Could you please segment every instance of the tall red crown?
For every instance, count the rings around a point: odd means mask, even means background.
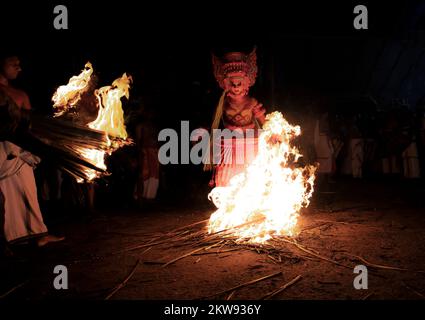
[[[254,48],[251,53],[247,54],[240,52],[231,52],[224,55],[221,59],[213,54],[212,57],[213,67],[214,71],[214,75],[221,88],[225,89],[224,81],[230,74],[235,73],[243,73],[248,78],[249,82],[249,86],[254,85],[256,79],[257,73],[256,52],[256,48]]]

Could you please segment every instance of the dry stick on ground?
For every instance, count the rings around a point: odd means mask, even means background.
[[[204,297],[204,299],[209,298],[220,295],[228,293],[247,286],[261,281],[266,280],[271,278],[282,274],[281,270],[280,272],[279,272],[266,276],[253,280],[250,281],[243,284],[238,285],[229,289],[225,290],[215,294]]]
[[[237,229],[245,226],[263,221],[266,218],[262,218],[251,221],[247,222],[237,226],[226,229],[216,232],[209,234],[208,235],[206,230],[201,230],[183,237],[176,239],[170,240],[173,242],[185,240],[194,240],[198,236],[203,236],[205,237],[199,239],[199,240],[191,245],[195,246],[199,244],[204,244],[209,241],[211,242],[212,241],[219,240],[226,236],[231,235]]]
[[[294,245],[299,249],[322,260],[332,263],[345,268],[352,269],[352,267],[348,266],[333,260],[318,254],[302,246],[296,242],[285,239],[280,239],[283,241]]]
[[[329,222],[326,222],[322,223],[318,225],[310,226],[303,229],[302,229],[300,233],[310,230],[317,228],[320,228],[321,226],[328,225],[331,223]]]
[[[0,299],[3,299],[4,298],[16,290],[25,285],[28,281],[26,281],[14,287],[2,295],[1,294]]]
[[[180,227],[169,232],[166,234],[171,234],[184,229],[192,227],[196,225],[202,224],[203,223],[209,221],[209,218],[201,221],[196,222],[186,226]]]
[[[112,253],[113,254],[117,254],[125,252],[131,251],[148,247],[151,247],[166,243],[170,242],[167,240],[162,240],[164,241],[160,241],[151,243],[145,243],[145,244],[132,247],[120,250]]]
[[[105,300],[109,300],[113,295],[126,285],[126,284],[133,275],[135,272],[140,262],[140,259],[139,259],[133,269],[131,273],[127,276],[125,280],[115,287],[113,291],[105,298]]]
[[[201,234],[205,233],[205,231],[203,230],[198,230],[200,231],[190,233],[191,230],[186,230],[184,231],[172,233],[168,233],[160,236],[153,240],[156,240],[166,238],[169,240],[180,240],[188,238]]]
[[[217,254],[227,253],[233,251],[237,251],[245,249],[241,247],[242,248],[235,248],[224,250],[215,251],[211,252],[198,253],[192,254],[195,256],[207,255],[211,254],[215,254],[219,255]]]
[[[201,239],[197,242],[194,243],[194,245],[201,244],[199,243],[204,243],[207,241],[212,241],[221,239],[224,237],[229,236],[233,234],[235,230],[251,224],[257,223],[265,220],[265,218],[260,218],[255,220],[251,221],[226,229],[216,232],[210,234]]]
[[[185,234],[189,232],[189,230],[187,230],[179,233],[169,234],[158,235],[151,238],[146,244],[149,244],[156,241],[157,242],[159,242],[159,240],[165,238],[163,237],[167,237],[167,240],[165,241],[168,241],[177,237],[181,238]]]
[[[209,236],[212,237],[219,236],[223,236],[223,234],[232,234],[235,229],[238,229],[248,225],[264,221],[266,219],[263,217],[261,218],[243,223],[244,224],[239,225],[226,229],[216,232],[210,234]]]
[[[346,254],[353,257],[354,257],[358,259],[367,265],[374,268],[390,270],[401,271],[408,271],[416,273],[425,273],[425,271],[421,270],[411,270],[406,268],[402,268],[390,266],[382,265],[375,264],[368,261],[362,257],[360,256],[350,254]]]
[[[200,224],[207,222],[210,219],[207,219],[200,221],[181,227],[174,229],[168,232],[156,235],[155,235],[153,240],[157,240],[165,237],[172,238],[176,236],[184,234],[188,232],[189,232],[189,230],[184,230]],[[180,231],[183,230],[180,234],[176,232]]]
[[[382,229],[382,227],[377,226],[373,226],[365,224],[351,222],[341,221],[334,221],[318,219],[314,221],[335,224],[352,225],[354,225],[371,228],[378,229]]]
[[[267,256],[271,261],[272,259],[272,262],[276,264],[280,262],[279,261],[271,255],[269,253]]]
[[[421,297],[423,299],[425,299],[425,296],[419,292],[415,289],[409,286],[403,281],[402,283],[405,287],[413,292],[417,295]]]
[[[164,267],[165,267],[180,260],[184,258],[192,255],[193,254],[203,250],[207,250],[213,247],[222,243],[222,241],[219,242],[214,244],[206,247],[199,248],[197,249],[187,253],[172,260],[168,262],[161,266]]]
[[[140,256],[152,249],[152,247],[150,247],[141,252],[139,256]]]
[[[206,234],[206,231],[204,230],[200,230],[183,236],[176,237],[176,236],[171,238],[170,241],[171,242],[175,242],[192,239],[198,237],[198,236],[202,236]]]
[[[236,291],[237,290],[235,290],[231,292],[226,299],[227,301],[231,300],[231,299],[234,295]]]
[[[362,300],[366,300],[375,294],[376,293],[372,292],[368,294],[362,298]]]
[[[206,219],[201,221],[200,221],[181,227],[177,228],[165,233],[153,235],[151,239],[146,243],[145,244],[132,247],[116,252],[117,253],[125,252],[135,250],[151,245],[157,245],[169,242],[172,238],[179,237],[177,241],[181,240],[185,238],[189,238],[199,233],[199,234],[206,233],[203,231],[199,231],[193,234],[193,233],[188,235],[184,237],[182,237],[183,235],[188,233],[191,230],[183,230],[206,222],[210,219]],[[159,241],[158,240],[163,238],[167,236],[167,240]],[[183,232],[178,232],[178,231],[182,231]]]
[[[260,299],[262,300],[267,300],[272,298],[294,284],[302,278],[302,277],[303,276],[299,275],[293,279],[289,282],[283,285],[283,286],[276,290],[267,294]]]

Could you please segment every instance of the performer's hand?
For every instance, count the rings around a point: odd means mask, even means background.
[[[211,179],[209,182],[208,186],[211,188],[215,187],[215,183],[214,179]]]

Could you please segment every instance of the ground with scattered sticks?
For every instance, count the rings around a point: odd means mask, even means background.
[[[39,249],[26,244],[14,248],[15,256],[0,260],[0,299],[128,299],[367,299],[423,299],[425,295],[425,187],[422,181],[369,181],[344,179],[319,188],[309,208],[303,211],[299,221],[299,235],[294,238],[281,237],[262,245],[237,244],[228,232],[210,235],[205,230],[206,221],[213,210],[206,200],[178,206],[158,205],[150,211],[122,210],[102,212],[103,216],[87,221],[72,219],[55,224],[54,229],[66,235],[67,241]],[[56,291],[53,287],[53,268],[59,264],[68,267],[69,290]],[[369,272],[369,290],[354,290],[354,266],[359,264],[367,265]]]

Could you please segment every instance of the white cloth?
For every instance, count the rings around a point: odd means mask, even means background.
[[[334,152],[333,147],[327,134],[320,131],[319,122],[321,121],[317,120],[316,121],[314,135],[314,144],[316,153],[316,157],[319,164],[318,173],[331,173],[333,170],[333,160]]]
[[[4,207],[4,233],[7,241],[12,241],[17,239],[34,235],[46,233],[47,229],[44,223],[38,201],[36,185],[33,170],[33,166],[39,163],[40,159],[10,142],[9,141],[0,142],[0,188],[5,198]]]
[[[400,172],[400,166],[399,164],[396,156],[389,156],[391,157],[384,158],[382,159],[383,171],[384,174],[399,174]]]
[[[406,148],[402,155],[403,159],[403,165],[404,177],[409,178],[420,178],[420,166],[416,142],[412,142],[409,146],[410,147]]]
[[[148,199],[154,199],[156,198],[157,192],[159,185],[159,179],[155,178],[151,178],[144,180],[143,198]]]
[[[342,167],[341,173],[351,175],[355,178],[362,178],[362,168],[364,160],[364,145],[365,143],[363,139],[356,138],[350,139],[346,157],[345,158]]]

